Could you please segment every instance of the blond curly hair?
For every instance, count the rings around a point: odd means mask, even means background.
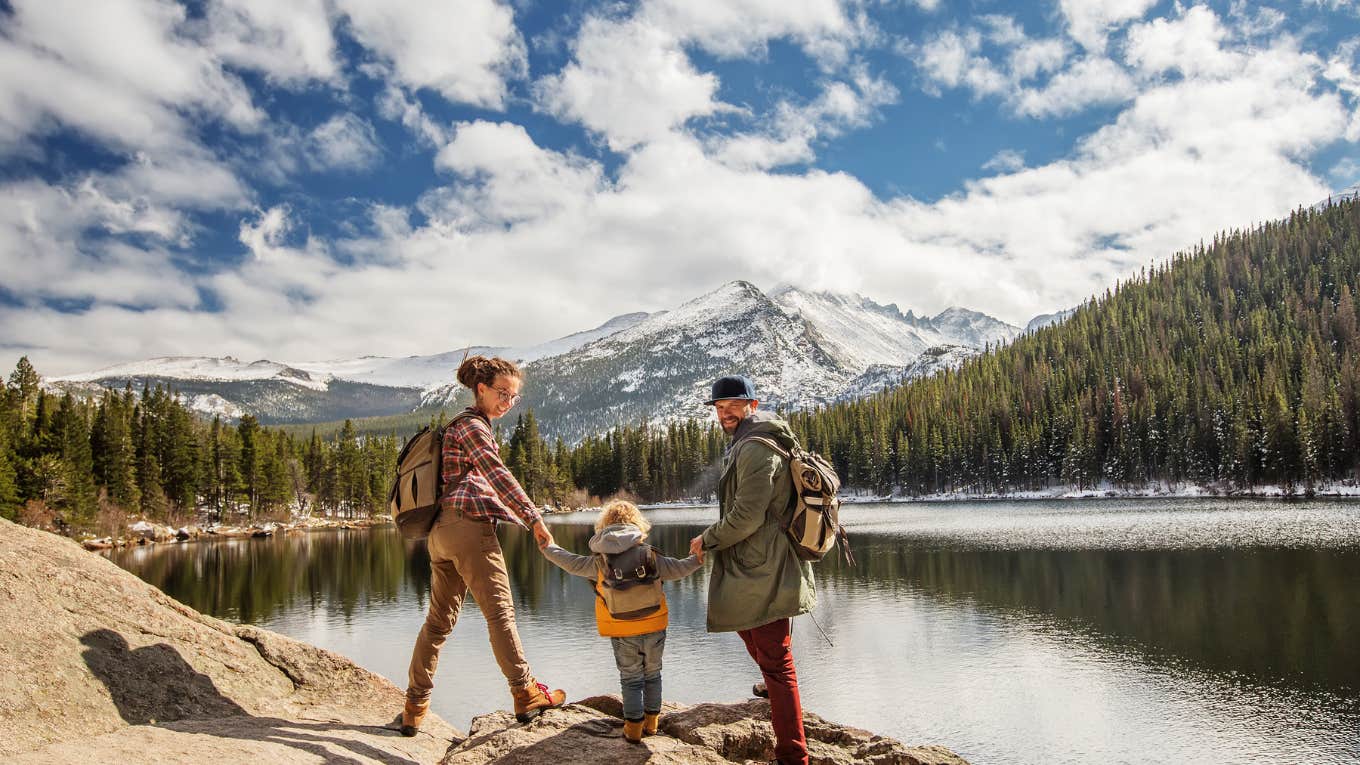
[[[595,528],[597,532],[610,525],[629,524],[638,527],[643,533],[645,538],[651,526],[650,522],[644,517],[638,507],[634,504],[625,500],[613,500],[602,507],[600,514],[595,523]]]

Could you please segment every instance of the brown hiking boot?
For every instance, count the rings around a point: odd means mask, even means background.
[[[753,685],[752,690],[752,694],[757,697],[764,698],[768,698],[769,696],[767,685],[763,680]]]
[[[407,699],[402,712],[400,732],[403,736],[410,737],[415,736],[428,711],[429,706],[428,701],[422,704],[417,704]]]
[[[643,723],[642,732],[644,736],[650,736],[658,733],[659,725],[659,713],[645,713]]]
[[[526,685],[512,689],[516,719],[521,723],[526,723],[538,716],[544,709],[562,706],[565,700],[565,692],[560,689],[553,690],[531,678]]]

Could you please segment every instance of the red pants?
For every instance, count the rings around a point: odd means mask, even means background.
[[[788,765],[807,765],[808,758],[796,672],[791,647],[791,619],[784,618],[749,630],[738,631],[750,654],[759,666],[768,689],[772,724],[776,741],[775,754],[781,764]]]

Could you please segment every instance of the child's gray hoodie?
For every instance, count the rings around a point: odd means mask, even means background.
[[[587,547],[595,554],[614,554],[623,552],[636,545],[643,543],[644,535],[639,528],[631,524],[615,524],[603,528],[590,539]],[[552,543],[543,549],[545,556],[556,565],[571,574],[587,578],[595,579],[599,570],[600,555],[576,555]],[[682,559],[675,559],[658,553],[655,557],[659,580],[665,581],[679,579],[694,573],[702,564],[694,554]]]

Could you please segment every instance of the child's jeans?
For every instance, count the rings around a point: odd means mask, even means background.
[[[662,630],[642,635],[629,637],[612,637],[611,641],[620,677],[624,718],[635,721],[643,718],[644,713],[660,713],[662,701],[661,673],[666,631]]]

